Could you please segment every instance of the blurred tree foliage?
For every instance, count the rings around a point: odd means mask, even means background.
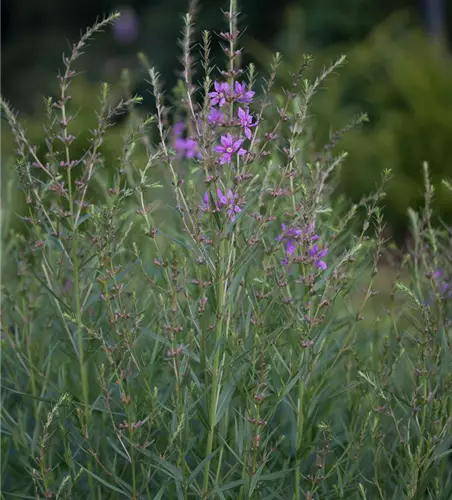
[[[412,27],[402,16],[397,15],[375,28],[365,40],[348,50],[348,63],[340,72],[340,77],[332,80],[318,102],[317,112],[320,124],[330,123],[332,127],[339,128],[359,112],[366,111],[370,119],[369,123],[361,129],[345,135],[344,141],[340,146],[350,153],[343,171],[341,189],[355,200],[374,188],[375,183],[379,181],[383,169],[392,169],[393,176],[385,203],[386,216],[396,235],[402,237],[407,227],[407,208],[418,208],[423,202],[423,181],[422,165],[425,160],[429,164],[433,182],[437,188],[436,201],[439,215],[448,222],[452,222],[452,198],[441,187],[441,179],[452,177],[452,60],[430,42],[422,31]]]
[[[277,48],[285,55],[285,71],[281,76],[281,83],[289,84],[288,74],[300,67],[305,53],[312,51],[316,54],[316,65],[321,66],[342,53],[347,54],[347,64],[338,71],[338,76],[329,78],[323,91],[316,97],[314,109],[318,126],[316,133],[319,144],[323,144],[330,134],[343,128],[362,112],[368,113],[369,122],[358,130],[346,133],[338,147],[350,153],[343,168],[339,192],[356,201],[372,190],[380,180],[383,169],[391,169],[393,174],[385,204],[386,219],[395,236],[400,240],[404,239],[408,225],[407,208],[418,208],[423,202],[423,181],[422,165],[425,160],[429,164],[433,182],[437,188],[435,204],[441,219],[452,223],[452,201],[449,194],[441,187],[441,179],[452,177],[452,59],[443,46],[439,47],[429,39],[410,11],[402,11],[391,16],[375,27],[361,41],[340,43],[317,50],[309,42],[308,27],[312,20],[304,9],[292,6],[287,12],[285,28],[276,41]],[[251,51],[262,63],[270,57],[268,49],[256,41],[250,40]]]
[[[173,85],[177,76],[175,65],[179,53],[175,40],[182,26],[181,16],[174,14],[186,12],[190,0],[79,0],[75,2],[56,0],[3,0],[1,4],[2,16],[2,92],[17,108],[29,110],[36,105],[36,97],[49,92],[48,84],[60,62],[60,53],[67,50],[67,40],[72,41],[77,38],[82,28],[93,24],[95,18],[116,9],[131,8],[136,12],[139,26],[137,38],[123,44],[110,35],[99,37],[90,49],[83,66],[96,78],[114,80],[117,76],[118,68],[123,66],[136,67],[136,52],[140,50],[145,52],[152,63],[157,65],[167,81]],[[339,43],[353,43],[365,38],[374,26],[382,22],[391,14],[402,9],[407,9],[417,25],[427,24],[427,6],[435,2],[442,2],[444,23],[450,35],[452,31],[452,2],[445,0],[309,0],[239,0],[242,25],[247,27],[246,34],[268,46],[273,45],[274,38],[285,29],[283,17],[287,7],[302,9],[305,16],[304,31],[306,40],[311,48],[322,48]],[[228,0],[199,0],[198,27],[218,32],[224,28],[224,21],[219,10],[226,7]],[[300,50],[300,47],[289,47],[289,50]],[[31,78],[34,83],[33,90],[29,85]]]
[[[170,86],[174,85],[178,76],[180,49],[177,43],[183,25],[182,16],[187,10],[190,0],[79,0],[75,2],[56,0],[3,0],[1,4],[2,14],[2,93],[12,102],[15,107],[28,112],[36,109],[38,100],[42,94],[48,95],[52,88],[56,69],[61,66],[61,52],[68,52],[68,45],[78,38],[81,30],[93,24],[95,19],[116,9],[130,8],[135,11],[138,21],[138,36],[127,43],[115,38],[110,32],[96,38],[81,63],[91,78],[115,82],[123,66],[135,70],[139,67],[135,53],[143,50],[152,64],[156,66]],[[266,43],[270,42],[280,28],[284,8],[291,0],[245,0],[239,2],[242,11],[241,23],[247,26],[247,32]],[[226,28],[226,22],[221,13],[221,8],[227,8],[228,0],[199,1],[196,26],[198,33],[204,28],[218,33]],[[219,58],[222,53],[215,43],[213,54]],[[35,84],[30,89],[30,80]]]

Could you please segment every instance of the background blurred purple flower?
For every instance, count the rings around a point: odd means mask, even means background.
[[[131,6],[125,6],[120,8],[119,7],[120,17],[114,24],[112,28],[114,38],[120,43],[127,44],[134,42],[137,38],[139,33],[139,23],[138,18],[134,10]]]
[[[201,155],[197,143],[194,139],[188,138],[186,139],[185,140],[185,157],[188,158],[201,158]]]
[[[173,125],[174,136],[177,137],[181,137],[183,132],[185,128],[185,126],[184,122],[178,122]]]
[[[175,139],[174,145],[178,158],[184,158],[184,157],[189,159],[194,158],[201,158],[201,154],[199,150],[197,142],[191,138],[183,138],[182,135],[186,125],[182,122],[178,122],[173,126],[173,131]]]
[[[247,151],[240,147],[244,139],[234,139],[229,132],[228,134],[220,138],[222,144],[216,146],[215,151],[222,154],[220,160],[220,164],[224,164],[226,163],[230,164],[233,154],[244,155]]]

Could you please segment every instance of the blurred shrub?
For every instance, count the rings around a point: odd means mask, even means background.
[[[388,168],[392,170],[394,176],[387,195],[385,212],[388,221],[398,236],[402,235],[408,225],[407,212],[408,207],[419,208],[422,202],[423,179],[422,164],[426,160],[429,164],[433,182],[438,186],[436,203],[439,216],[450,221],[452,214],[451,200],[439,187],[441,179],[452,175],[452,63],[417,30],[407,29],[401,17],[397,16],[375,29],[366,40],[347,51],[349,63],[341,70],[341,78],[331,80],[328,93],[323,93],[316,110],[322,129],[322,124],[333,123],[339,128],[359,112],[367,112],[370,118],[369,124],[360,130],[349,134],[345,137],[344,147],[350,154],[343,171],[340,189],[355,200],[374,188],[375,183],[380,179],[382,170]],[[343,114],[336,114],[339,106]]]
[[[355,201],[374,189],[384,169],[391,169],[393,176],[385,202],[386,220],[397,238],[404,238],[408,224],[407,209],[411,207],[418,209],[422,204],[423,182],[422,165],[425,161],[429,163],[433,183],[437,186],[436,211],[439,217],[448,221],[452,220],[452,203],[440,186],[440,179],[452,176],[452,62],[444,53],[430,43],[425,34],[409,20],[407,15],[400,12],[379,25],[359,43],[331,47],[316,54],[316,62],[326,65],[340,53],[347,54],[347,64],[339,70],[340,78],[330,78],[326,84],[328,91],[317,95],[312,112],[317,116],[315,144],[323,144],[329,135],[343,128],[361,113],[366,112],[370,119],[366,126],[346,134],[341,146],[350,153],[343,168],[339,191]],[[312,49],[306,41],[309,37],[309,26],[313,21],[307,12],[293,7],[287,11],[286,29],[279,38],[276,48],[290,57],[285,58],[286,72],[285,82],[302,64],[303,55]],[[270,51],[251,39],[248,48],[262,64],[270,58]]]

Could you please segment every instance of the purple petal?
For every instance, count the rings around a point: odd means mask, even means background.
[[[233,147],[234,151],[238,150],[243,142],[243,139],[239,139],[235,141],[232,146]],[[231,141],[232,143],[232,140]]]
[[[227,200],[225,196],[224,196],[222,192],[218,187],[217,190],[217,195],[219,199],[221,205],[222,204],[227,204]]]
[[[232,137],[230,133],[228,133],[224,136],[221,136],[220,140],[224,147],[228,147],[232,146]]]
[[[295,245],[293,241],[293,240],[290,239],[287,241],[286,252],[288,255],[292,255],[295,251]]]
[[[244,92],[245,88],[245,83],[241,84],[237,81],[235,83],[235,92],[239,94]]]
[[[230,164],[231,160],[231,154],[229,153],[224,153],[221,158],[220,160],[220,164],[222,164],[222,165],[226,163]]]
[[[442,269],[438,269],[434,274],[434,275],[436,278],[440,278],[441,277],[443,273]]]
[[[176,138],[180,137],[182,133],[185,128],[185,124],[182,122],[177,122],[174,126],[174,134]]]
[[[320,269],[322,270],[326,270],[327,269],[327,265],[324,261],[320,260],[316,262],[316,266]]]
[[[317,255],[318,251],[318,246],[317,244],[315,245],[314,246],[310,248],[309,252],[311,257],[313,257]]]

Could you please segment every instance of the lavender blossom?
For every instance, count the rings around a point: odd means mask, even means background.
[[[242,103],[248,103],[252,102],[252,100],[255,94],[255,92],[250,90],[246,91],[246,83],[243,83],[235,82],[234,97],[237,102]]]
[[[221,107],[226,103],[226,99],[230,94],[230,88],[228,83],[224,82],[220,83],[218,82],[214,82],[215,91],[209,93],[209,97],[211,98],[211,102],[212,106],[217,105],[217,104]]]
[[[119,43],[128,44],[134,42],[137,38],[139,34],[139,23],[137,15],[135,11],[129,6],[121,9],[121,15],[119,19],[113,24],[113,34],[115,38]]]
[[[220,110],[216,108],[212,108],[209,115],[207,119],[209,124],[214,125],[219,125],[223,123],[224,119],[224,115]]]
[[[314,246],[310,248],[309,253],[311,257],[314,261],[314,265],[318,268],[322,270],[326,270],[327,268],[327,264],[321,258],[325,257],[328,252],[328,248],[326,246],[324,249],[320,250],[318,245],[316,243]]]
[[[286,257],[281,262],[282,266],[287,266],[289,262],[289,259],[295,252],[297,245],[302,245],[306,243],[311,244],[319,239],[318,235],[314,233],[314,225],[310,224],[305,230],[295,227],[288,228],[285,224],[281,224],[282,233],[275,239],[286,243],[286,250],[285,248]],[[328,248],[320,249],[317,243],[309,248],[309,253],[310,259],[316,267],[322,270],[327,269],[327,265],[323,259],[328,252]]]
[[[200,151],[199,151],[197,142],[194,139],[188,138],[185,141],[185,157],[188,158],[195,158],[193,157],[200,158],[201,156]]]
[[[255,127],[257,124],[257,122],[253,123],[253,116],[250,114],[248,109],[244,109],[240,108],[238,110],[238,114],[240,122],[240,126],[243,127],[244,131],[245,134],[248,139],[251,140],[252,133],[250,129],[250,127]]]
[[[218,187],[217,192],[220,207],[227,207],[227,213],[229,218],[233,223],[235,220],[235,214],[241,212],[241,209],[237,203],[237,196],[230,188],[225,196]]]
[[[295,252],[297,239],[302,236],[303,232],[300,228],[287,228],[286,224],[281,224],[282,233],[276,238],[277,241],[281,241],[286,242],[286,253],[289,257]]]
[[[199,207],[201,211],[205,211],[209,210],[210,206],[209,197],[209,193],[207,192],[205,192],[203,196],[203,200]]]
[[[173,125],[174,136],[177,138],[181,137],[183,132],[185,128],[185,126],[184,122],[178,122]]]
[[[221,145],[217,145],[215,149],[216,152],[221,153],[220,164],[231,163],[232,155],[236,154],[240,156],[244,155],[247,151],[241,147],[242,143],[243,143],[243,139],[234,139],[229,132],[226,136],[221,136]]]
[[[182,135],[185,128],[185,124],[183,122],[179,122],[174,125],[174,134],[175,140],[174,145],[178,158],[184,158],[184,157],[189,159],[194,158],[201,158],[201,154],[199,150],[197,142],[191,138],[183,138]]]

